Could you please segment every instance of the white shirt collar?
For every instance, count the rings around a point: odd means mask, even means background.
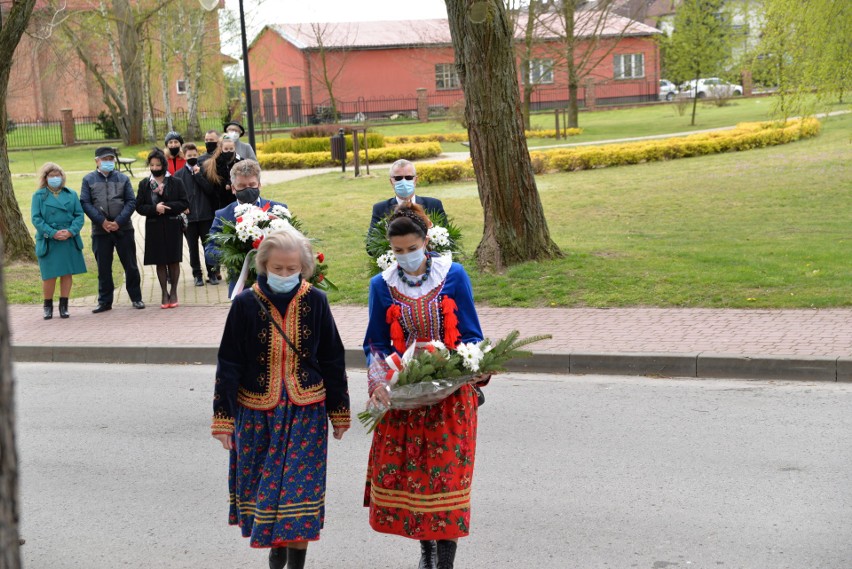
[[[412,195],[411,199],[409,200],[411,204],[416,204],[416,195]],[[397,201],[397,203],[401,205],[405,200],[403,200],[397,196],[395,196]]]
[[[438,255],[433,257],[431,270],[428,278],[419,286],[410,286],[398,276],[398,264],[395,262],[387,269],[382,272],[382,277],[388,286],[395,288],[401,293],[411,298],[419,298],[430,292],[443,283],[452,265],[452,258],[449,256]]]

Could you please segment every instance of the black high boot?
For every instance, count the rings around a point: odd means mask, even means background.
[[[68,305],[69,299],[66,297],[60,297],[59,302],[59,314],[61,318],[69,318]]]
[[[52,319],[53,315],[53,299],[45,299],[43,307],[43,318],[46,320]]]
[[[436,569],[437,565],[437,543],[433,540],[420,540],[421,555],[420,562],[417,569]]]
[[[288,556],[288,547],[281,547],[279,548],[271,548],[269,555],[269,569],[285,569]]]
[[[449,540],[439,540],[437,543],[437,569],[453,569],[455,556],[457,547],[457,543]]]
[[[306,557],[307,549],[300,549],[288,548],[288,562],[287,569],[304,569]]]

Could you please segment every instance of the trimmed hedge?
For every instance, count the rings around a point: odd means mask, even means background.
[[[298,153],[279,152],[259,154],[258,159],[262,169],[295,169],[325,167],[336,166],[340,164],[331,159],[330,152],[318,152]],[[440,143],[421,143],[413,144],[389,146],[369,150],[370,163],[384,163],[393,162],[401,158],[413,160],[435,157],[441,154]],[[354,159],[351,151],[347,155],[347,163],[352,164]],[[363,150],[360,154],[362,163],[365,158]]]
[[[331,146],[331,142],[329,137],[323,138],[302,138],[296,139],[278,138],[259,144],[258,145],[258,152],[271,153],[284,152],[289,153],[330,152]],[[385,146],[385,137],[379,133],[367,133],[367,140],[369,149],[378,148]],[[350,134],[345,137],[348,152],[353,150],[353,136]],[[359,144],[363,149],[364,138],[363,133],[359,137]]]
[[[465,142],[469,139],[467,133],[436,133],[432,134],[407,135],[395,136],[386,136],[384,141],[388,144],[416,143],[421,142]],[[526,138],[556,138],[556,129],[542,129],[540,130],[530,130],[525,132]],[[572,129],[562,130],[563,134],[567,133],[567,136],[575,136],[583,133],[583,129],[577,128],[570,128]]]
[[[728,152],[742,151],[784,144],[819,135],[821,125],[817,119],[809,118],[788,121],[783,127],[774,122],[752,123],[740,123],[735,129],[673,138],[607,145],[530,152],[531,161],[536,175],[559,170],[564,172],[682,158]],[[474,178],[469,162],[448,162],[418,166],[418,178],[420,183],[436,183],[457,181]],[[440,166],[434,173],[427,169]]]
[[[353,131],[351,126],[330,124],[322,124],[320,125],[314,125],[296,128],[290,131],[291,138],[295,139],[308,138],[316,138],[329,137],[337,134],[341,128],[344,129],[344,134],[351,135]]]

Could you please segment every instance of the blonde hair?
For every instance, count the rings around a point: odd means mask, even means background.
[[[223,136],[219,139],[216,150],[213,153],[210,158],[205,161],[203,167],[204,174],[209,181],[215,184],[220,184],[222,180],[221,176],[219,176],[217,169],[216,161],[223,151],[224,142],[230,142],[234,143],[236,152],[236,146],[234,141]]]
[[[51,162],[46,162],[41,168],[39,172],[39,188],[47,188],[48,186],[47,182],[48,174],[53,171],[57,171],[60,173],[62,180],[61,187],[65,187],[66,183],[66,175],[63,169],[58,164]]]
[[[304,280],[308,280],[313,276],[315,268],[315,258],[310,240],[296,229],[288,229],[275,232],[265,237],[259,246],[255,259],[257,274],[267,274],[267,264],[272,251],[276,249],[283,252],[298,251],[300,256],[301,264],[301,274]]]

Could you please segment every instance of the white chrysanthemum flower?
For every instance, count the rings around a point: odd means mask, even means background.
[[[255,207],[251,204],[243,204],[241,203],[235,207],[234,212],[235,216],[238,217],[245,213],[246,212],[253,207]]]
[[[449,233],[446,228],[438,226],[434,226],[429,229],[427,234],[432,244],[437,247],[450,247],[450,242]]]
[[[272,214],[279,218],[284,218],[289,219],[292,217],[289,209],[283,206],[279,205],[274,205],[271,209]]]
[[[268,228],[268,233],[279,231],[284,231],[288,230],[292,227],[286,219],[281,219],[277,218],[270,221]]]
[[[480,349],[478,344],[470,343],[461,343],[456,349],[457,353],[462,357],[463,366],[470,371],[476,373],[479,371],[479,365],[484,355]]]
[[[392,251],[388,250],[387,252],[381,255],[376,259],[376,263],[382,271],[386,270],[396,262],[396,258]]]
[[[438,340],[435,340],[430,342],[431,345],[437,349],[442,351],[446,350],[446,345],[442,342]]]

